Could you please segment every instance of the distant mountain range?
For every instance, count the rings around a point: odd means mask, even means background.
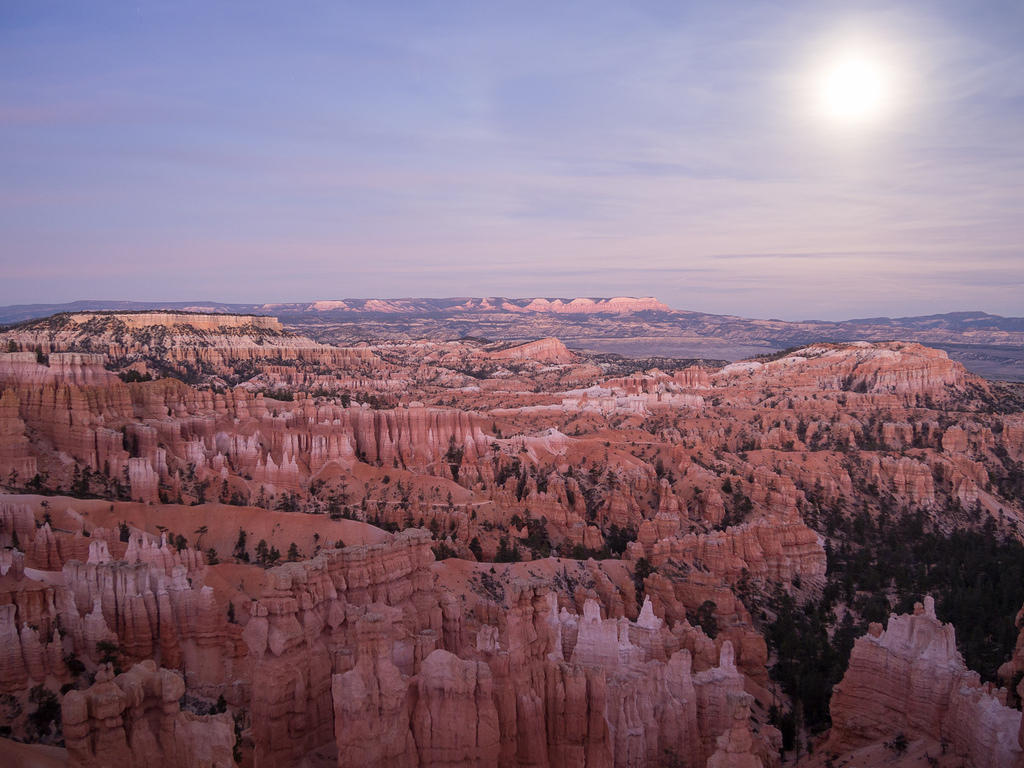
[[[31,304],[0,306],[0,323],[8,324],[64,312],[95,311],[139,311],[165,309],[179,311],[242,314],[272,314],[281,317],[296,315],[328,317],[367,315],[414,315],[528,314],[609,315],[650,314],[684,317],[703,322],[718,318],[724,323],[747,322],[774,327],[791,326],[795,328],[832,328],[841,333],[851,330],[886,328],[920,331],[937,330],[956,332],[999,331],[1024,333],[1024,317],[1005,317],[978,311],[954,312],[920,316],[858,318],[840,321],[808,320],[804,321],[762,320],[673,309],[653,297],[561,298],[450,297],[446,298],[347,299],[292,303],[162,302],[111,300],[86,300],[57,304]]]
[[[428,315],[450,313],[507,313],[606,314],[630,314],[647,311],[672,313],[676,311],[652,297],[574,298],[551,298],[453,297],[449,298],[346,299],[293,303],[242,304],[218,302],[155,302],[86,300],[59,304],[12,305],[0,308],[0,323],[8,323],[47,316],[55,313],[104,310],[137,311],[164,309],[192,312],[203,312],[288,315],[297,314],[331,315],[342,314],[395,314]]]
[[[385,338],[456,338],[472,336],[498,340],[524,340],[556,336],[572,348],[638,357],[654,355],[735,359],[817,341],[894,340],[916,341],[943,349],[974,371],[990,377],[1024,380],[1024,317],[1006,317],[980,312],[955,312],[923,316],[860,318],[840,321],[756,319],[673,309],[652,297],[564,298],[453,297],[449,298],[347,299],[292,303],[85,301],[0,307],[0,323],[10,324],[57,313],[104,310],[131,311],[152,310],[275,315],[289,328],[324,342],[346,343]]]

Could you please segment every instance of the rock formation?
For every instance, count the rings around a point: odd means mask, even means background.
[[[917,344],[897,342],[887,344],[857,342],[849,344],[813,345],[771,362],[745,362],[728,365],[716,375],[721,378],[746,378],[759,381],[771,377],[791,388],[807,387],[823,390],[840,390],[858,393],[892,393],[906,396],[920,394],[942,395],[947,387],[961,388],[966,382],[964,368],[949,359],[945,352]]]
[[[30,449],[30,442],[25,432],[26,426],[20,415],[20,402],[14,390],[5,390],[0,398],[0,478],[27,481],[34,477],[37,472],[36,460]]]
[[[225,314],[141,312],[142,313],[75,313],[68,316],[68,320],[72,323],[82,325],[112,321],[125,325],[128,329],[135,330],[154,327],[172,327],[186,326],[199,331],[212,331],[219,332],[229,328],[251,328],[275,331],[284,331],[283,325],[275,317],[251,315],[242,316]]]
[[[716,741],[716,750],[707,763],[707,768],[763,768],[764,763],[754,750],[754,738],[750,731],[749,710],[750,697],[746,694],[734,695],[729,696],[732,714],[732,721],[728,729]]]
[[[570,363],[574,361],[575,357],[562,342],[555,338],[548,338],[496,350],[489,353],[489,357],[494,360],[529,360],[548,363]]]
[[[103,354],[120,368],[140,375],[171,370],[184,377],[226,380],[249,378],[260,371],[271,386],[289,378],[286,374],[300,371],[309,379],[325,365],[342,368],[350,374],[366,376],[386,368],[369,350],[319,344],[306,337],[287,332],[276,318],[264,316],[144,312],[140,313],[79,313],[54,317],[42,322],[24,324],[0,335],[5,343],[26,352],[16,352],[35,360],[35,354],[72,353]],[[51,367],[60,361],[50,359]]]
[[[71,690],[63,698],[62,718],[70,765],[85,768],[102,768],[115,765],[135,767],[158,765],[176,768],[229,768],[234,765],[232,749],[235,742],[234,727],[229,715],[198,716],[180,709],[179,700],[185,692],[185,683],[176,672],[159,668],[153,661],[143,661],[122,674],[115,676],[107,669],[98,671],[95,684],[83,691]]]
[[[932,598],[926,597],[923,605],[918,604],[913,615],[891,615],[885,630],[874,624],[868,635],[856,641],[846,674],[834,692],[831,704],[833,728],[826,748],[838,753],[866,743],[889,740],[902,733],[906,738],[924,737],[947,747],[976,768],[1005,768],[1024,764],[1024,745],[1020,743],[1021,712],[1001,705],[990,687],[981,685],[978,674],[967,669],[956,648],[954,627],[937,619]]]

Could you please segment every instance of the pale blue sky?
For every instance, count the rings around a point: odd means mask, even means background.
[[[1024,315],[1024,2],[982,2],[446,3],[94,3],[0,2],[0,304],[99,298],[158,300],[293,301],[343,297],[486,295],[654,295],[679,308],[791,319],[915,314],[968,309]],[[808,88],[833,48],[852,36],[881,50],[901,90],[891,115],[861,130],[840,130],[814,115]]]

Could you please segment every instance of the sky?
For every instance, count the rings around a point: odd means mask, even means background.
[[[673,307],[754,317],[835,319],[972,310],[1024,316],[1024,3],[1014,0],[867,2],[648,2],[214,2],[94,3],[0,0],[0,305],[85,299],[272,301],[415,296],[655,296]],[[850,51],[878,66],[886,103],[868,119],[843,120],[823,114],[821,93],[830,71]]]

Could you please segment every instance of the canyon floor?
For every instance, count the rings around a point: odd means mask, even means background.
[[[652,300],[462,300],[447,304],[342,301],[291,305],[195,306],[136,311],[83,306],[43,318],[23,317],[0,333],[0,745],[10,765],[133,766],[626,767],[924,766],[1024,768],[1024,385],[1015,382],[1024,331],[1007,318],[943,316],[829,326],[702,316],[687,319]],[[989,367],[986,378],[966,368],[968,349]]]

